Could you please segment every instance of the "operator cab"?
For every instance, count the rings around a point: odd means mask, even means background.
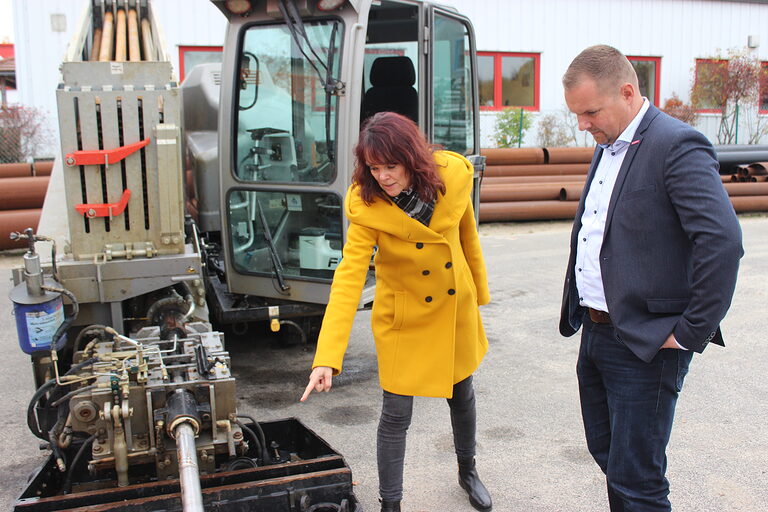
[[[473,31],[468,20],[452,10],[413,0],[347,1],[334,11],[321,11],[313,1],[278,0],[252,3],[253,9],[244,15],[234,15],[219,5],[230,20],[222,67],[219,115],[221,242],[228,292],[325,305],[334,271],[340,260],[347,223],[343,215],[343,199],[350,182],[354,164],[352,151],[363,120],[380,111],[397,111],[415,120],[431,142],[468,156],[479,153]],[[372,270],[364,291],[363,303],[372,301],[374,282]]]

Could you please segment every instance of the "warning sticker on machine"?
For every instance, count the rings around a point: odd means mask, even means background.
[[[29,340],[31,347],[35,348],[43,346],[50,346],[52,341],[53,336],[58,328],[64,322],[64,313],[62,305],[60,301],[51,312],[45,310],[26,313],[26,321]]]

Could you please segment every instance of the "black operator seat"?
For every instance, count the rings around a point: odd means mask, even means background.
[[[371,87],[365,93],[363,98],[361,122],[378,112],[389,111],[395,112],[403,115],[418,123],[418,96],[416,90],[412,87],[415,83],[415,73],[412,61],[408,57],[401,56],[381,57],[375,59],[371,67],[370,76]]]

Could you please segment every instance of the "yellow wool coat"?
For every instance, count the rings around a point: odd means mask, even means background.
[[[379,199],[368,205],[363,202],[355,185],[351,186],[345,198],[345,210],[350,222],[342,259],[335,272],[329,300],[319,337],[313,367],[324,366],[333,368],[335,375],[340,373],[353,321],[363,288],[372,252],[375,246],[376,289],[371,321],[377,351],[380,383],[384,390],[397,394],[414,396],[451,397],[454,384],[471,375],[479,365],[487,350],[488,344],[478,307],[490,301],[487,277],[470,197],[474,169],[465,158],[455,153],[443,151],[433,154],[439,173],[446,187],[446,193],[439,195],[429,227],[410,217],[395,204]]]

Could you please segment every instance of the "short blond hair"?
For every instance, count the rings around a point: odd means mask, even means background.
[[[598,87],[603,90],[626,83],[630,83],[638,88],[638,80],[634,68],[627,58],[617,49],[607,45],[596,45],[587,48],[573,59],[562,79],[562,84],[566,90],[573,88],[581,82],[585,77],[594,80]]]

